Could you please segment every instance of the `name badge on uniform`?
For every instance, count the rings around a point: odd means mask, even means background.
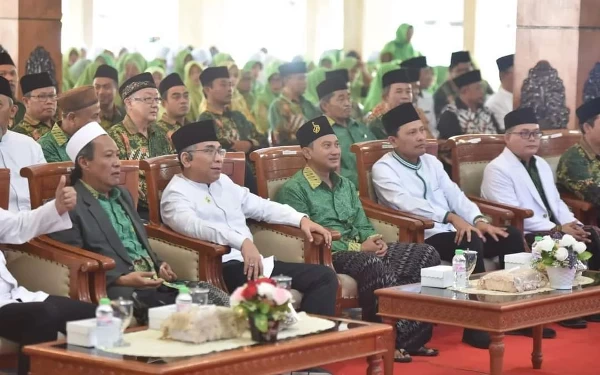
[[[205,200],[207,204],[208,202],[210,205],[211,201],[211,200],[209,196],[205,196]]]

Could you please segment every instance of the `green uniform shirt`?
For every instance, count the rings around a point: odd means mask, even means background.
[[[114,125],[120,122],[122,122],[125,116],[125,112],[122,109],[115,105],[113,105],[113,111],[112,116],[107,116],[106,114],[100,113],[100,125],[107,131]]]
[[[273,142],[278,145],[294,145],[298,144],[296,137],[296,132],[304,123],[321,115],[320,111],[301,95],[298,102],[291,100],[282,94],[270,105],[268,118],[273,138]]]
[[[71,161],[66,151],[66,146],[69,139],[68,135],[62,130],[58,123],[52,127],[51,131],[43,135],[38,141],[42,149],[45,158],[48,163]]]
[[[254,125],[240,112],[227,109],[222,113],[218,113],[208,110],[201,113],[198,121],[212,119],[215,123],[217,137],[223,148],[227,150],[231,150],[235,141],[250,141],[255,149],[268,146],[267,138],[259,133]]]
[[[544,204],[546,209],[549,214],[549,220],[555,223],[555,218],[550,207],[544,190],[536,163],[536,160],[533,156],[528,164],[525,161],[521,160],[521,162],[527,171],[535,186]]]
[[[366,126],[351,119],[348,122],[347,126],[343,126],[336,123],[331,119],[329,120],[338,139],[341,151],[341,175],[351,180],[356,188],[358,185],[358,177],[356,161],[356,156],[350,149],[352,144],[366,141],[375,140],[376,138]]]
[[[108,131],[108,135],[114,140],[118,147],[120,160],[141,160],[154,157],[173,154],[174,150],[165,132],[155,123],[149,124],[147,137],[140,133],[130,117],[126,116],[122,122],[114,125]],[[140,171],[139,205],[143,208],[147,208],[146,186],[147,186],[144,173]]]
[[[42,136],[50,131],[52,127],[50,124],[38,121],[27,114],[25,114],[23,120],[16,126],[11,130],[31,137],[37,142]]]
[[[168,116],[167,113],[163,113],[162,117],[161,118],[157,123],[157,124],[167,135],[170,141],[173,133],[184,125],[186,125],[189,123],[187,119],[184,118],[184,120],[183,124],[179,123]]]
[[[570,147],[561,157],[557,169],[557,183],[560,189],[571,193],[575,195],[579,198],[600,207],[600,156],[596,155],[587,142],[583,138],[579,143]]]
[[[299,171],[286,182],[279,191],[275,199],[279,203],[288,204],[299,212],[305,213],[315,222],[327,228],[341,232],[341,239],[332,243],[332,252],[349,250],[354,251],[360,251],[361,244],[376,232],[366,215],[357,194],[354,184],[348,179],[335,173],[331,175],[333,189],[323,182],[309,166]]]

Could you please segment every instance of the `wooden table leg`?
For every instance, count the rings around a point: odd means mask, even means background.
[[[501,375],[503,370],[504,343],[503,342],[504,337],[504,333],[490,332],[491,342],[489,347],[490,359],[490,375]]]
[[[380,355],[373,355],[375,356],[370,356],[367,358],[368,366],[367,371],[367,375],[384,375],[383,363],[382,356]]]
[[[542,349],[543,325],[533,327],[533,342],[532,363],[534,369],[541,369],[542,367],[543,356]]]
[[[392,332],[389,336],[388,345],[388,351],[386,355],[384,355],[384,375],[393,375],[394,365],[394,360],[396,337],[396,327],[397,319],[383,317],[382,319],[383,323],[388,324],[392,326]]]

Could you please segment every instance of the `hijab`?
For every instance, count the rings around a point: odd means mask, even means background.
[[[189,49],[186,48],[177,53],[176,57],[175,58],[174,68],[174,72],[178,73],[182,78],[186,76],[185,73],[186,59],[193,59],[193,57]]]
[[[257,121],[256,125],[261,134],[266,134],[269,129],[268,119],[264,118],[261,118],[261,107],[268,110],[272,102],[276,99],[278,94],[276,94],[271,90],[271,86],[268,80],[275,74],[279,74],[279,66],[283,63],[280,61],[273,61],[267,65],[265,72],[266,82],[262,89],[257,93],[252,111]]]
[[[185,64],[183,80],[185,85],[189,92],[190,102],[190,110],[186,118],[191,122],[197,122],[201,112],[200,111],[201,106],[204,100],[203,92],[201,84],[197,85],[191,80],[190,75],[191,68],[195,66],[199,68],[201,73],[205,69],[199,62],[195,61],[190,61]]]
[[[404,23],[397,28],[396,34],[396,38],[392,41],[387,44],[384,48],[389,47],[390,50],[386,52],[391,52],[393,56],[393,59],[402,61],[414,57],[419,56],[419,52],[415,51],[411,43],[407,41],[407,34],[409,29],[413,26],[408,24]]]
[[[314,69],[307,74],[307,87],[304,96],[308,101],[318,106],[319,100],[317,90],[318,85],[325,80],[325,72],[332,70],[319,66]]]

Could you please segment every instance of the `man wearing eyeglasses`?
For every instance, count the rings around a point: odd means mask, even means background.
[[[140,160],[174,153],[166,132],[156,123],[159,107],[162,100],[156,87],[151,73],[143,73],[132,77],[121,85],[119,92],[124,102],[126,113],[124,120],[109,129],[108,134],[115,142],[119,150],[119,160]],[[146,182],[144,174],[140,174],[140,182],[138,210],[142,218],[147,219],[148,215],[148,210],[146,194]]]
[[[24,75],[20,81],[21,90],[23,94],[23,102],[26,108],[26,112],[22,121],[16,126],[12,130],[16,132],[30,136],[36,141],[42,136],[51,130],[57,109],[57,97],[56,90],[50,76],[47,72]]]

